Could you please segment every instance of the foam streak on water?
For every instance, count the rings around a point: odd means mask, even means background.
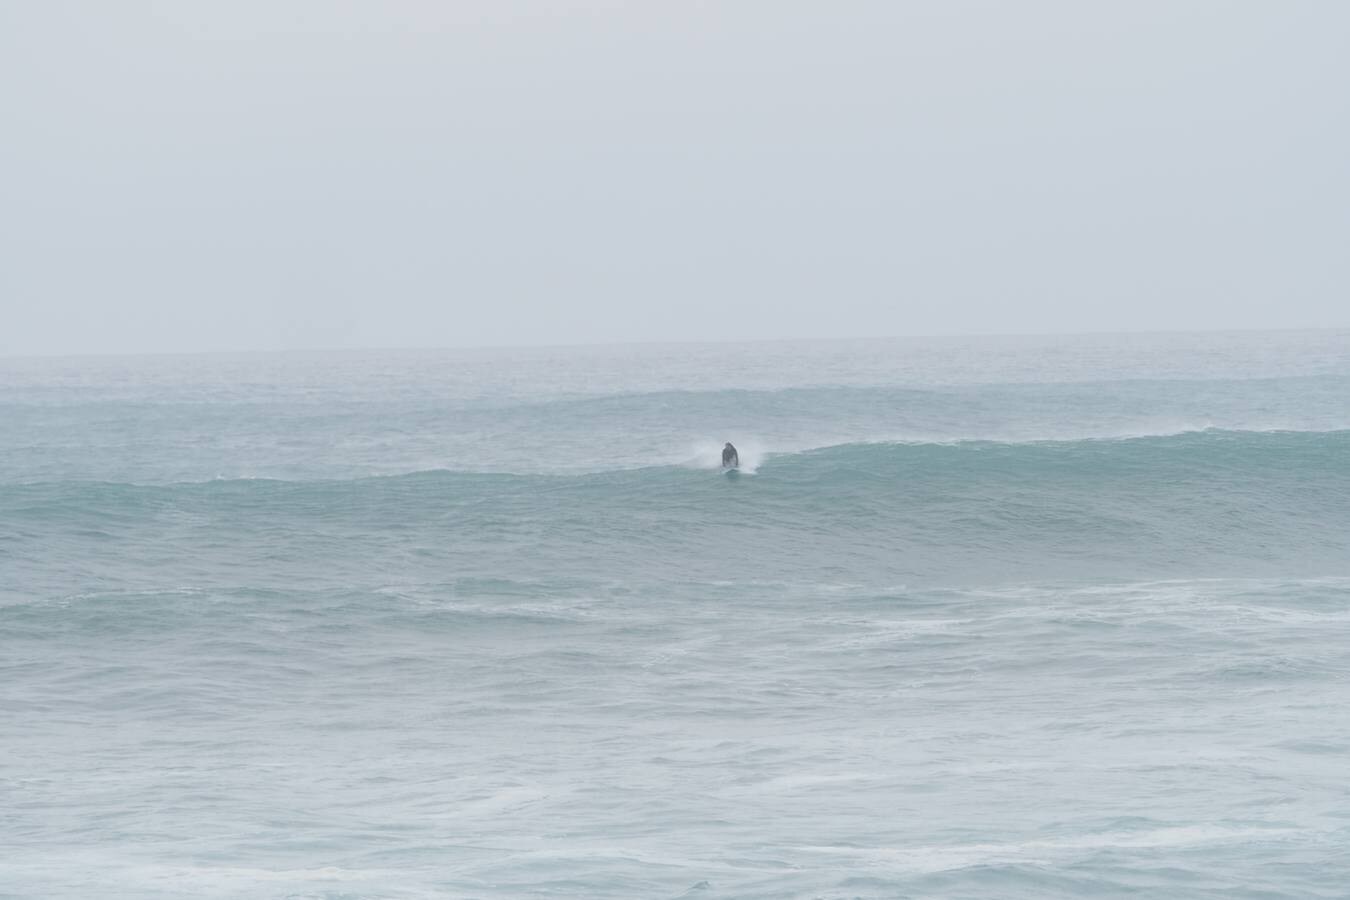
[[[1324,333],[402,354],[0,361],[0,727],[0,897],[951,897],[1344,897],[1350,858],[1350,336]],[[736,442],[749,477],[727,478],[718,468],[721,441]]]

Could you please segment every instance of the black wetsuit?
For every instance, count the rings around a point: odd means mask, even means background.
[[[723,467],[738,467],[739,461],[737,450],[729,441],[722,450],[722,463]]]

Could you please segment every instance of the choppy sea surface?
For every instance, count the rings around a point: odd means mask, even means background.
[[[0,360],[0,897],[483,898],[1342,898],[1350,896],[1350,332],[1286,332],[1055,338],[989,338],[557,349]],[[738,444],[744,467],[730,478],[717,466],[723,440]]]

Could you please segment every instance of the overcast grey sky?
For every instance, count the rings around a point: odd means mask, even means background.
[[[702,2],[354,2],[275,0],[200,2],[0,0],[0,354],[395,346],[435,346],[996,332],[1350,326],[1350,5],[1342,2]]]

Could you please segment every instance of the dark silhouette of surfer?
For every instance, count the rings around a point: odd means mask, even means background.
[[[739,464],[739,459],[737,449],[728,441],[722,451],[722,466],[725,468],[738,468]]]

